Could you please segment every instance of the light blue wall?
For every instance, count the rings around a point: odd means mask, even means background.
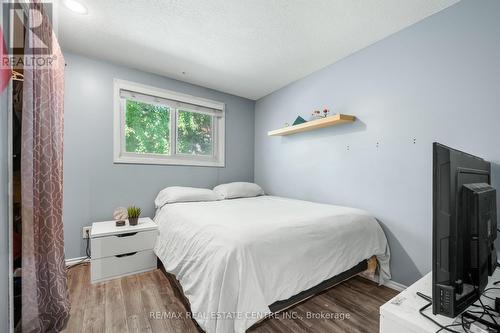
[[[67,65],[65,73],[65,141],[64,164],[64,213],[65,249],[67,258],[84,256],[84,243],[81,237],[83,226],[90,225],[92,221],[110,220],[115,208],[133,203],[143,208],[143,216],[153,216],[153,200],[163,187],[175,185],[205,187],[212,187],[222,182],[237,181],[252,181],[254,164],[254,105],[253,101],[182,82],[118,66],[105,62],[91,59],[68,52],[64,52]],[[119,164],[113,164],[113,78],[128,80],[219,101],[226,103],[226,168]]]
[[[409,284],[431,269],[432,201],[432,141],[438,141],[498,163],[492,167],[498,172],[500,160],[500,1],[493,0],[473,1],[465,0],[453,6],[307,77],[289,85],[257,101],[255,119],[255,180],[272,194],[362,208],[371,212],[379,219],[386,232],[391,247],[393,280],[401,283]],[[281,127],[285,122],[292,123],[297,114],[309,118],[309,110],[329,106],[338,112],[355,115],[360,119],[353,124],[285,137],[267,137],[267,131]],[[499,172],[493,175],[496,188],[500,188]]]

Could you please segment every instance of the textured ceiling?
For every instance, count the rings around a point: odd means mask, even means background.
[[[59,38],[63,49],[108,60],[134,68],[181,80],[252,99],[257,99],[272,92],[285,85],[309,74],[453,4],[459,0],[163,0],[81,0],[88,6],[89,14],[81,15],[70,12],[63,6],[59,6]]]

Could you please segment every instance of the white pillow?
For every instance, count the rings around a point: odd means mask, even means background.
[[[213,191],[217,193],[225,199],[253,197],[263,195],[265,194],[262,188],[258,185],[254,183],[242,182],[234,182],[232,183],[222,184],[215,187]]]
[[[159,192],[155,200],[155,207],[160,208],[166,204],[180,202],[189,202],[208,201],[212,201],[221,200],[224,198],[212,190],[208,189],[191,187],[171,186],[173,187],[168,187]]]

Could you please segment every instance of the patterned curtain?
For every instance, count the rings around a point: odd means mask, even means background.
[[[40,2],[37,0],[29,4],[38,11],[30,10],[28,16],[30,26],[36,26],[35,20],[40,21],[40,12],[45,18],[42,25],[35,33],[26,28],[25,59],[32,57],[47,57],[40,51],[28,47],[36,44],[40,40],[46,44],[52,43],[52,55],[54,60],[51,66],[41,66],[34,62],[24,68],[21,171],[22,175],[22,242],[23,246],[22,269],[22,313],[21,328],[22,332],[58,332],[65,326],[69,315],[70,306],[67,287],[67,278],[65,266],[62,212],[63,204],[63,127],[64,59],[53,30]]]

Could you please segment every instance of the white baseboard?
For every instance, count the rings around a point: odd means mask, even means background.
[[[387,287],[400,292],[406,289],[408,287],[404,285],[394,281],[390,280],[388,280],[384,285]]]
[[[384,285],[385,286],[389,288],[400,292],[406,289],[408,287],[407,286],[391,280],[389,280],[385,282]],[[359,276],[375,282],[378,283],[378,276],[372,277],[361,273]]]
[[[84,262],[90,262],[90,259],[86,259],[86,258],[84,255],[83,257],[79,257],[67,259],[65,261],[66,266],[70,266],[78,263],[83,261]]]

